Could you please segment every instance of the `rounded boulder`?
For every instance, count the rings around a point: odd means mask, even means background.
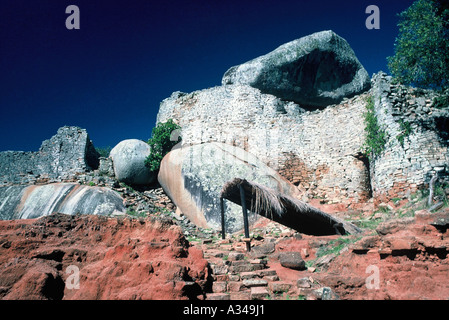
[[[305,262],[302,258],[301,254],[298,252],[281,252],[279,255],[279,261],[282,267],[288,268],[296,270],[304,270],[306,269]]]
[[[230,68],[224,75],[222,79],[222,85],[237,84],[250,86],[258,89],[263,93],[270,94],[287,101],[293,101],[305,108],[313,110],[340,103],[344,97],[348,98],[369,90],[371,84],[369,75],[358,59],[347,41],[332,31],[328,30],[309,35],[287,43],[269,53],[237,66]]]
[[[145,159],[150,154],[151,150],[150,146],[143,141],[135,139],[129,139],[120,142],[111,150],[110,155],[113,162],[115,177],[121,182],[132,185],[146,185],[152,183],[155,178],[155,174],[148,169],[145,165]]]

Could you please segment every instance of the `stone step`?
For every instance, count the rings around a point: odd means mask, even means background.
[[[242,281],[229,281],[227,287],[229,292],[237,292],[246,291],[248,288],[244,285]]]
[[[299,285],[289,282],[280,280],[276,270],[267,268],[267,258],[263,256],[257,257],[243,251],[236,250],[235,244],[228,249],[221,246],[213,247],[208,243],[208,247],[203,250],[205,258],[209,260],[209,264],[211,268],[213,281],[212,286],[212,293],[207,295],[206,299],[223,300],[253,300],[276,299],[285,299],[285,297],[293,299],[312,295],[308,292],[301,292],[304,290],[313,290],[300,287],[305,285],[300,281]]]
[[[247,279],[243,280],[243,285],[244,285],[249,288],[253,287],[268,286],[268,284],[267,280],[259,279]]]
[[[230,252],[228,255],[228,261],[236,261],[243,260],[245,259],[245,255],[243,253],[237,252]]]
[[[277,276],[277,272],[275,270],[271,269],[262,269],[264,270],[259,270],[255,272],[257,273],[259,277],[272,276]]]
[[[230,300],[251,300],[251,293],[248,289],[247,291],[232,292],[228,293],[230,294]]]
[[[270,297],[270,293],[266,287],[252,287],[250,293],[250,299],[253,300],[260,300]]]
[[[213,293],[226,293],[228,290],[228,285],[227,281],[214,281],[212,285],[212,289]]]
[[[216,275],[223,275],[228,273],[229,271],[229,266],[224,264],[210,264],[211,269],[213,274]]]
[[[291,283],[280,281],[276,281],[274,282],[270,282],[268,283],[268,287],[272,293],[280,293],[287,292],[291,289],[292,285]]]
[[[241,280],[250,279],[258,278],[260,277],[258,273],[257,272],[253,272],[251,271],[249,272],[243,272],[240,274],[240,278]]]
[[[245,272],[249,272],[259,270],[261,270],[265,268],[265,264],[252,264],[248,263],[246,264],[237,265],[231,266],[229,267],[229,271],[234,274]]]
[[[231,298],[229,293],[208,293],[206,297],[208,301],[209,300],[230,300],[230,298]]]

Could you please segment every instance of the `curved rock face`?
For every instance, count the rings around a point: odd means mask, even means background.
[[[124,206],[122,197],[114,191],[106,188],[86,186],[72,183],[58,183],[39,186],[13,186],[0,188],[0,220],[21,219],[31,219],[49,215],[55,212],[65,213],[70,215],[79,214],[109,215],[118,214],[123,214],[127,211]]]
[[[304,107],[323,107],[341,102],[346,97],[350,97],[370,89],[370,77],[357,58],[353,50],[346,41],[332,31],[322,31],[287,43],[267,54],[240,65],[231,68],[223,75],[222,85],[235,84],[246,84],[259,89],[264,93],[272,94],[282,99],[295,102]]]
[[[147,156],[150,154],[151,150],[150,146],[146,143],[140,140],[135,139],[123,140],[113,148],[110,153],[110,157],[112,158],[115,175],[118,180],[125,183],[133,185],[143,185],[150,184],[155,179],[155,175],[146,167],[144,162]]]
[[[192,222],[201,227],[221,230],[221,214],[219,201],[220,193],[225,183],[237,177],[250,180],[287,194],[295,195],[297,191],[296,187],[290,183],[276,172],[264,164],[254,156],[240,148],[220,143],[208,143],[200,145],[184,146],[173,150],[165,156],[162,161],[158,177],[159,182],[164,190],[176,205]],[[241,207],[225,200],[225,223],[227,232],[235,232],[243,229],[243,219]],[[259,217],[253,216],[253,221]]]

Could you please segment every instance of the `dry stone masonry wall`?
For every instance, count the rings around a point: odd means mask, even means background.
[[[322,110],[306,111],[293,102],[286,102],[272,95],[262,93],[257,89],[244,85],[227,85],[198,91],[188,94],[177,92],[162,102],[157,121],[164,122],[172,117],[182,128],[183,144],[197,144],[215,141],[231,144],[250,152],[298,186],[304,197],[320,197],[329,202],[341,202],[342,198],[349,204],[366,200],[370,192],[368,168],[360,158],[360,153],[364,140],[364,129],[363,114],[365,110],[365,99],[363,95],[344,101],[338,105],[330,106]]]
[[[4,185],[19,184],[31,184],[37,182],[58,182],[72,177],[79,173],[97,169],[99,164],[99,155],[96,151],[85,129],[66,126],[58,129],[57,134],[50,139],[43,142],[38,152],[6,151],[0,153],[0,186]]]
[[[449,138],[448,134],[449,126],[449,113],[447,107],[441,109],[434,107],[433,102],[436,95],[434,91],[413,88],[391,83],[391,78],[384,73],[380,72],[373,77],[373,94],[375,111],[380,124],[385,128],[388,138],[384,152],[372,162],[371,169],[372,187],[375,198],[380,201],[387,199],[405,197],[419,189],[427,187],[432,176],[438,174],[441,179],[447,179],[449,160]]]
[[[380,201],[397,197],[405,197],[420,188],[424,188],[436,171],[443,179],[448,171],[449,156],[448,151],[448,108],[438,109],[433,107],[434,92],[391,84],[391,79],[382,72],[373,76],[371,91],[346,100],[341,103],[313,111],[305,111],[300,105],[282,100],[272,95],[262,93],[257,89],[244,85],[226,85],[188,93],[175,92],[161,103],[157,121],[164,122],[172,117],[182,128],[183,144],[197,144],[216,141],[238,146],[253,154],[297,186],[301,192],[303,198],[320,198],[327,203],[341,203],[349,205],[364,202],[373,196]],[[367,111],[366,102],[369,95],[373,96],[377,118],[381,126],[387,131],[388,139],[384,152],[370,162],[362,153],[366,135],[364,115]]]

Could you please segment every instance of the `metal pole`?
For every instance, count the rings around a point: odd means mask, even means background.
[[[221,216],[222,234],[222,239],[225,239],[225,221],[224,204],[224,200],[221,196],[220,198],[220,204]]]
[[[246,241],[246,245],[247,251],[248,253],[251,249],[249,239],[249,230],[248,217],[247,212],[245,195],[244,190],[242,185],[241,184],[239,185],[241,201],[242,205],[242,209],[244,221],[244,229]]]

